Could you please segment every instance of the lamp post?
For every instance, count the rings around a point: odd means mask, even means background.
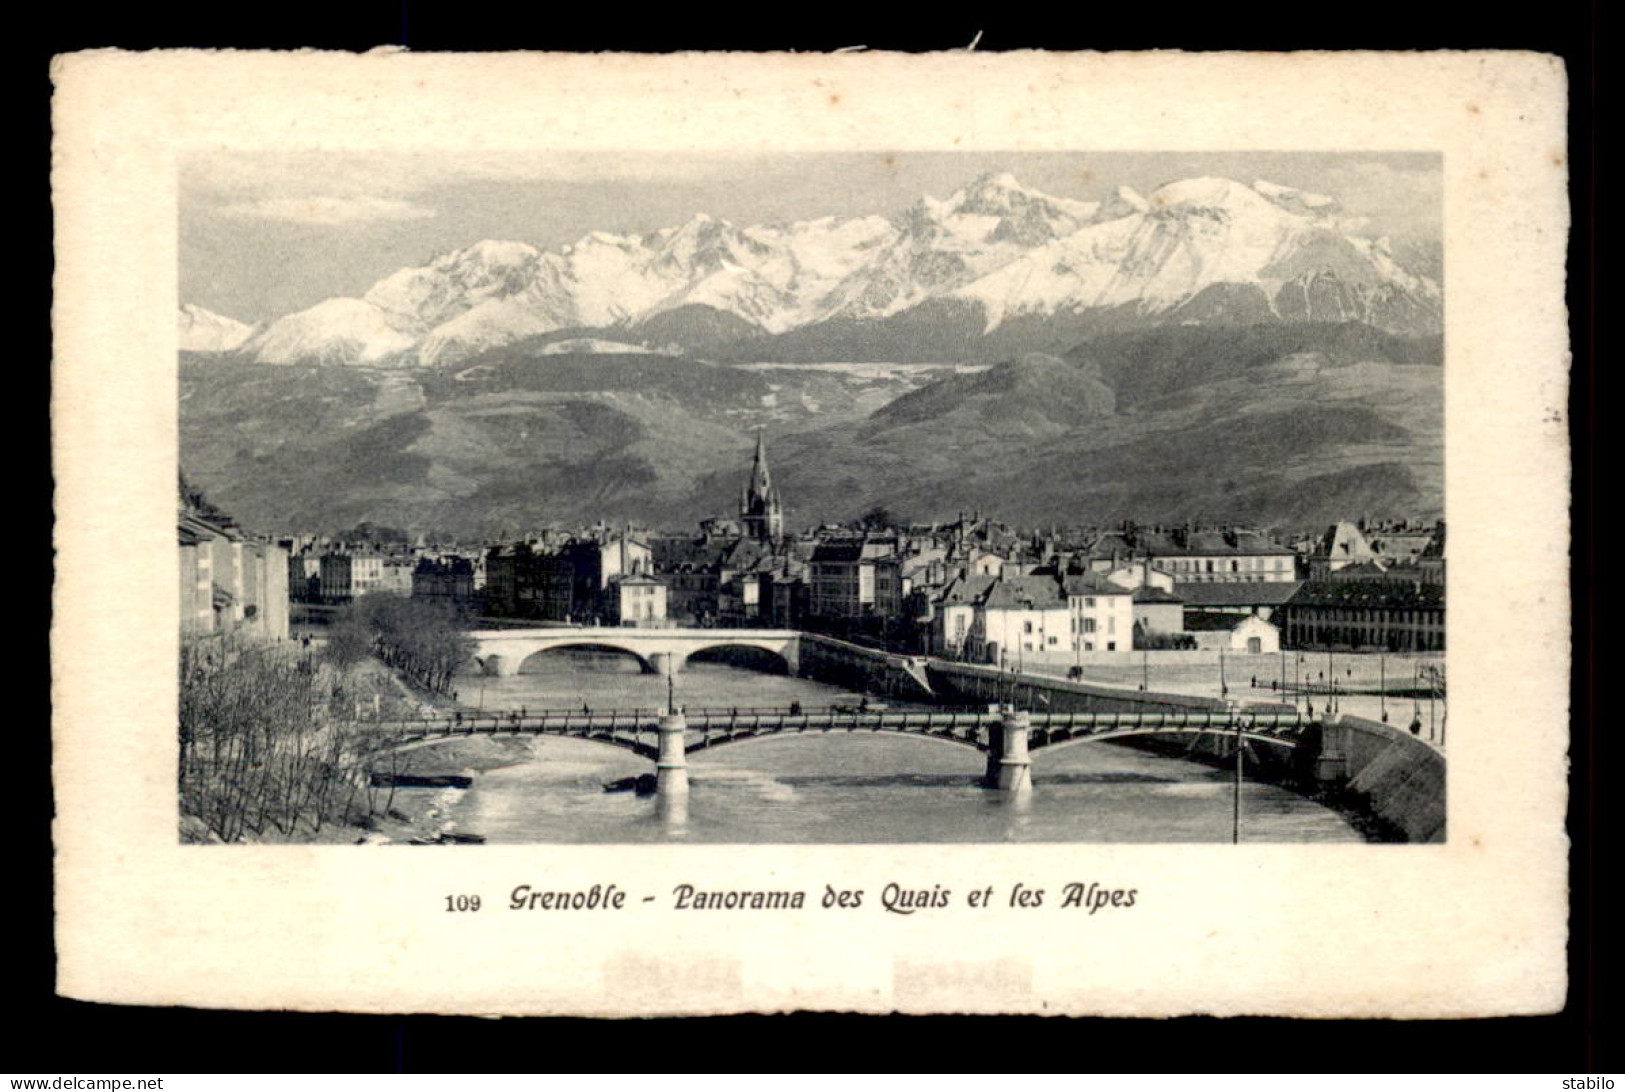
[[[1386,724],[1388,720],[1388,715],[1386,707],[1386,685],[1385,662],[1385,649],[1379,652],[1379,691],[1381,707],[1381,721]]]
[[[1435,670],[1428,667],[1429,677],[1429,740],[1436,740],[1435,709],[1435,699],[1437,684],[1437,676]]]
[[[1001,646],[999,650],[999,670],[1000,674],[999,699],[1001,707],[1010,703],[1010,682],[1007,669],[1008,661],[1008,651],[1006,647]]]
[[[1243,774],[1243,742],[1241,718],[1236,714],[1233,702],[1230,706],[1234,731],[1234,755],[1235,761],[1233,787],[1232,844],[1239,844],[1239,828],[1241,793]]]
[[[1327,651],[1328,665],[1326,674],[1327,682],[1327,695],[1328,712],[1335,711],[1335,677],[1334,654],[1329,646]]]
[[[1413,685],[1412,689],[1413,701],[1413,725],[1419,724],[1420,716],[1419,694],[1421,686],[1421,668],[1419,664],[1413,666]]]
[[[1072,616],[1072,635],[1075,654],[1075,668],[1074,677],[1081,678],[1082,626],[1081,609]],[[1077,603],[1078,599],[1074,598],[1072,602]]]

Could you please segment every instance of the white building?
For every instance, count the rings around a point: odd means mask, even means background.
[[[1019,666],[1030,657],[1039,663],[1052,656],[1057,662],[1084,652],[1130,650],[1133,646],[1134,621],[1132,592],[1091,574],[1058,578],[1053,575],[995,577],[970,575],[952,583],[938,603],[933,634],[933,651],[977,662]]]
[[[667,588],[664,582],[653,577],[637,575],[616,577],[612,580],[609,599],[613,614],[612,623],[624,626],[643,626],[664,625],[667,615]]]
[[[1267,654],[1280,652],[1280,631],[1277,626],[1255,615],[1216,614],[1187,614],[1185,630],[1195,636],[1198,649],[1211,649],[1246,654]]]

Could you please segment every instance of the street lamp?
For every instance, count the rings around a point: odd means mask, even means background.
[[[1235,759],[1233,789],[1232,844],[1239,844],[1239,829],[1241,794],[1243,775],[1243,749],[1242,721],[1236,710],[1235,703],[1228,703],[1234,729],[1234,755]]]
[[[1426,669],[1429,677],[1429,740],[1436,740],[1435,709],[1435,698],[1437,687],[1437,673],[1431,666]]]
[[[1386,708],[1386,693],[1385,650],[1379,650],[1379,689],[1381,708],[1381,721],[1386,724],[1388,720],[1388,714]]]
[[[1081,666],[1082,638],[1081,610],[1072,616],[1072,636],[1075,653],[1075,668],[1074,677],[1081,679],[1082,673]],[[1075,597],[1072,602],[1077,603]]]

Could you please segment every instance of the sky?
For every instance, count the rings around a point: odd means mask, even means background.
[[[1429,153],[908,152],[774,155],[583,153],[386,155],[315,152],[303,154],[210,152],[190,155],[180,169],[179,299],[244,322],[267,321],[336,296],[359,296],[383,276],[484,239],[518,240],[552,251],[594,230],[633,235],[679,225],[701,212],[742,225],[816,219],[823,216],[896,215],[925,195],[943,199],[985,173],[1009,171],[1026,187],[1060,197],[1101,201],[1123,184],[1146,194],[1171,181],[1201,176],[1268,181],[1335,197],[1344,231],[1392,240],[1395,255],[1417,272],[1437,277],[1441,226],[1441,160]]]

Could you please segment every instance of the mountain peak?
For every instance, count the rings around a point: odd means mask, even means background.
[[[179,308],[178,319],[179,346],[182,350],[204,352],[221,352],[233,350],[253,333],[253,327],[194,304],[184,304]]]
[[[1005,171],[994,172],[990,171],[980,176],[968,187],[968,191],[978,193],[1019,191],[1028,192],[1012,173]]]
[[[1253,182],[1252,187],[1255,191],[1276,204],[1290,211],[1309,216],[1326,215],[1337,212],[1341,206],[1336,199],[1322,194],[1311,193],[1298,189],[1259,179]]]
[[[536,247],[522,242],[503,240],[483,240],[442,256],[433,263],[434,268],[445,270],[460,268],[477,267],[485,269],[504,269],[525,266],[539,258],[541,253]]]
[[[1150,204],[1155,209],[1187,208],[1194,209],[1212,209],[1269,208],[1273,205],[1260,194],[1247,186],[1229,179],[1217,177],[1200,177],[1169,183],[1159,188],[1151,195]]]
[[[957,211],[990,215],[1006,214],[1018,207],[1036,200],[1043,201],[1044,196],[1026,188],[1010,172],[990,172],[979,177],[957,194],[958,200],[950,203],[957,206]]]

